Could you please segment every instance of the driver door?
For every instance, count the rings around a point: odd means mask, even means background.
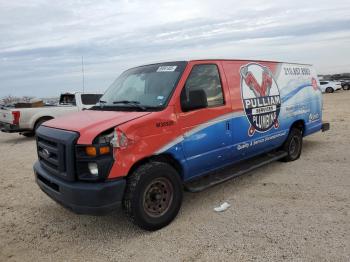
[[[188,169],[188,176],[184,179],[189,179],[217,168],[225,164],[229,159],[230,154],[229,149],[232,142],[232,137],[229,119],[225,120],[225,114],[230,113],[230,101],[227,88],[223,86],[220,71],[220,65],[213,63],[209,64],[194,64],[180,95],[181,111],[178,116],[183,136],[183,140],[182,145]],[[203,99],[206,100],[203,104]]]

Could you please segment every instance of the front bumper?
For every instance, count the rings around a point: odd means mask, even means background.
[[[102,215],[107,213],[119,206],[123,198],[124,192],[126,185],[126,179],[120,179],[112,181],[91,183],[92,182],[86,182],[66,181],[60,178],[50,175],[40,164],[38,160],[34,165],[34,170],[36,182],[41,189],[43,191],[54,200],[74,212],[80,214]]]

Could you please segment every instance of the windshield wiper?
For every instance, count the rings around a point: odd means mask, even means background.
[[[132,101],[126,100],[123,100],[119,101],[114,101],[113,104],[129,104],[139,108],[142,110],[146,110],[147,108],[141,105],[139,101]]]

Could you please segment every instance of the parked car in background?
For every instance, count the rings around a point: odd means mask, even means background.
[[[337,89],[336,90],[338,90],[338,89],[341,90],[342,88],[341,82],[339,81],[333,81],[335,84]]]
[[[350,79],[346,80],[340,80],[341,84],[341,86],[343,89],[344,90],[350,90]]]
[[[102,94],[92,93],[85,93],[77,92],[75,93],[69,93],[61,94],[59,102],[57,106],[47,105],[39,107],[24,108],[8,107],[4,107],[0,109],[0,126],[2,132],[19,132],[26,136],[32,136],[37,128],[44,122],[71,112],[75,112],[90,108],[98,102]]]
[[[332,81],[320,81],[320,87],[322,92],[328,93],[332,93],[337,90],[341,89],[341,85],[339,81],[339,83]]]

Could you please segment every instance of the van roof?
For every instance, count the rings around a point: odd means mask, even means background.
[[[299,65],[312,66],[312,64],[299,63],[293,62],[286,62],[267,60],[261,60],[243,59],[215,59],[212,58],[208,59],[199,59],[181,60],[166,61],[162,61],[146,64],[144,64],[128,68],[128,70],[131,69],[139,68],[141,67],[155,65],[165,63],[175,63],[184,62],[203,61],[233,61],[252,62],[261,62],[278,63],[282,63]]]
[[[74,92],[70,92],[60,93],[60,95],[69,95],[84,94],[100,94],[102,93],[96,92],[92,92],[88,91],[90,92],[75,91]]]
[[[188,60],[191,61],[240,61],[257,62],[261,62],[284,63],[290,64],[305,65],[312,66],[312,64],[301,63],[293,62],[274,61],[272,60],[261,60],[243,59],[215,59],[209,58],[211,59],[198,59]]]
[[[312,64],[301,63],[293,62],[271,61],[273,60],[261,60],[243,59],[221,59],[223,58],[217,59],[210,58],[208,59],[197,59],[181,60],[165,61],[161,61],[147,64],[139,65],[140,66],[131,67],[130,69],[144,66],[153,65],[164,63],[186,62],[201,61],[236,61],[255,62],[260,62],[279,63],[283,63],[290,64],[301,65],[312,66]]]

